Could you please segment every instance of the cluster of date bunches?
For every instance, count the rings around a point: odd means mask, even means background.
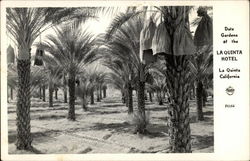
[[[205,45],[212,44],[213,37],[212,22],[211,18],[208,15],[205,9],[199,8],[197,14],[202,18],[195,32],[194,37],[189,30],[189,27],[187,27],[184,21],[178,22],[174,31],[166,29],[166,25],[164,22],[160,22],[157,27],[152,18],[147,21],[142,30],[140,36],[140,58],[143,63],[147,64],[155,62],[157,59],[157,55],[173,55],[177,56],[186,55],[192,55],[195,53],[196,49]]]

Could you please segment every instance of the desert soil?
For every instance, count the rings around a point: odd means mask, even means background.
[[[108,96],[100,102],[97,102],[93,105],[88,105],[89,110],[86,112],[81,107],[81,101],[78,97],[76,101],[76,121],[68,121],[66,117],[67,113],[68,104],[63,102],[62,97],[63,99],[62,93],[59,92],[58,100],[54,100],[54,107],[48,107],[48,102],[44,102],[38,98],[32,98],[31,111],[31,129],[33,140],[32,144],[34,148],[34,152],[22,151],[16,150],[15,146],[16,136],[16,101],[11,99],[8,105],[8,139],[9,145],[8,149],[10,154],[36,153],[51,154],[58,154],[65,153],[72,154],[95,153],[164,153],[168,151],[169,143],[169,137],[167,133],[167,104],[165,103],[161,106],[154,101],[153,103],[146,101],[146,110],[149,111],[149,124],[147,128],[149,132],[147,135],[134,134],[134,125],[132,119],[132,117],[127,114],[127,108],[121,101],[119,91],[108,91]],[[213,103],[212,99],[209,99],[205,107],[203,108],[205,121],[196,121],[196,105],[195,100],[190,100],[190,108],[192,148],[192,152],[195,153],[199,152],[206,153],[213,152],[214,139],[213,126]],[[136,98],[134,93],[134,108],[136,108]]]

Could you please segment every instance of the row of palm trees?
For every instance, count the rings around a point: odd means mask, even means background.
[[[170,139],[170,151],[175,152],[191,152],[191,136],[189,120],[189,101],[191,84],[196,82],[197,86],[196,94],[197,102],[197,108],[198,120],[203,120],[202,106],[206,100],[205,92],[203,84],[206,84],[206,88],[211,85],[212,75],[212,48],[211,39],[212,35],[211,28],[211,21],[204,8],[199,8],[198,15],[206,17],[199,22],[204,23],[197,27],[206,26],[205,33],[199,34],[195,33],[200,40],[205,39],[202,43],[198,41],[199,46],[195,46],[190,29],[189,14],[193,7],[185,6],[173,7],[165,6],[163,7],[155,7],[155,10],[150,9],[151,15],[149,19],[146,19],[146,11],[150,10],[145,6],[143,9],[133,8],[117,16],[111,24],[106,34],[102,55],[103,64],[113,71],[113,80],[118,87],[127,98],[129,113],[133,113],[133,101],[132,92],[134,88],[137,92],[137,112],[136,116],[140,118],[140,126],[137,126],[136,132],[143,133],[147,133],[146,126],[147,119],[145,112],[145,84],[149,91],[154,89],[157,94],[159,100],[159,104],[162,104],[162,99],[167,93],[168,99],[168,111],[169,119],[168,123]],[[157,21],[157,13],[160,23],[157,28],[153,21]]]
[[[65,24],[73,22],[74,26],[79,26],[83,22],[90,18],[96,17],[96,12],[97,8],[6,8],[6,16],[7,22],[6,27],[12,38],[16,44],[18,49],[17,60],[18,85],[17,92],[17,144],[16,142],[17,149],[32,149],[31,143],[32,141],[30,130],[30,78],[31,72],[30,74],[31,57],[30,50],[35,40],[41,33],[47,29],[52,27],[63,23]],[[74,93],[74,86],[72,85],[74,80],[75,68],[72,61],[70,68],[67,69],[69,73],[69,82],[71,89],[69,93],[70,97],[69,104],[70,102],[69,118],[74,119],[74,95],[71,93]],[[75,53],[67,53],[70,55],[75,55]],[[58,30],[58,36],[62,36]],[[72,69],[73,73],[70,73]]]
[[[127,103],[129,115],[133,113],[140,121],[134,132],[146,134],[148,119],[145,110],[145,92],[155,93],[160,104],[163,104],[163,99],[167,94],[169,120],[170,152],[191,152],[191,140],[189,120],[189,104],[190,84],[197,80],[197,92],[198,115],[202,115],[201,105],[203,100],[201,93],[203,93],[204,86],[207,88],[211,86],[212,74],[212,57],[210,44],[204,44],[205,47],[195,51],[190,30],[190,25],[188,17],[192,7],[182,6],[165,6],[152,8],[145,7],[141,8],[129,7],[125,13],[120,13],[114,18],[105,35],[94,36],[86,30],[82,30],[81,25],[87,18],[95,18],[98,11],[103,9],[97,8],[7,8],[7,28],[17,43],[18,49],[17,66],[15,70],[18,78],[16,82],[17,90],[17,149],[31,149],[30,120],[30,95],[32,84],[32,79],[39,80],[32,71],[39,72],[43,79],[38,84],[39,87],[45,89],[46,81],[49,89],[49,105],[53,107],[53,94],[60,81],[64,91],[65,102],[67,102],[67,90],[66,83],[68,86],[69,97],[68,120],[75,120],[75,102],[76,96],[81,97],[83,110],[87,110],[87,101],[89,97],[92,104],[94,100],[94,90],[97,94],[97,100],[101,99],[101,92],[106,90],[106,83],[110,83],[121,91]],[[31,46],[42,31],[54,25],[58,26],[54,27],[55,34],[46,36],[46,41],[35,44],[37,48],[45,50],[48,54],[44,54],[43,59],[44,63],[43,67],[34,67],[30,65],[31,61],[31,57],[30,50]],[[94,70],[92,71],[86,68],[90,64],[97,60],[112,71],[105,73]],[[133,103],[133,90],[137,91],[137,109],[135,113]],[[160,25],[156,29],[155,20],[160,19]],[[147,13],[152,13],[148,20]],[[154,33],[158,33],[155,39]],[[7,77],[12,78],[11,73]]]

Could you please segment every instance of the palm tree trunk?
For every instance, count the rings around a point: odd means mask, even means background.
[[[132,83],[128,83],[128,114],[134,113],[133,112],[133,96],[132,93],[133,95],[133,90],[131,84]]]
[[[149,98],[150,102],[153,102],[152,98],[152,94],[153,93],[149,92]]]
[[[13,99],[13,88],[10,87],[10,97],[12,101]]]
[[[159,105],[163,105],[163,103],[162,92],[160,91],[157,92],[158,103]]]
[[[94,90],[92,90],[91,93],[91,99],[90,104],[93,105],[94,103]]]
[[[207,106],[206,105],[207,99],[207,92],[205,88],[204,87],[202,91],[203,95],[203,107]]]
[[[46,99],[46,88],[44,84],[43,86],[43,100],[45,103]]]
[[[49,86],[49,107],[53,107],[53,90],[50,84]]]
[[[67,86],[66,88],[67,84],[66,76],[64,75],[66,75],[64,72],[63,77],[63,83],[64,89],[63,87],[64,93],[64,103],[67,103]]]
[[[126,91],[125,96],[125,103],[126,107],[129,107],[129,100],[128,96],[129,98],[128,93],[128,89],[124,90]]]
[[[64,87],[64,103],[67,103],[67,89],[68,88]]]
[[[31,65],[30,59],[26,60],[19,60],[18,58],[17,62],[18,80],[17,101],[17,107],[16,111],[17,115],[16,121],[17,129],[17,137],[16,148],[20,150],[29,150],[32,148],[31,145],[32,139],[31,135],[30,118],[30,104],[31,106],[30,97],[31,97],[30,92],[30,63]]]
[[[169,95],[168,100],[169,104],[169,108],[168,112],[169,116],[168,124],[169,128],[169,134],[170,138],[169,142],[170,146],[170,151],[174,153],[191,153],[191,135],[189,119],[189,102],[188,102],[190,90],[188,65],[188,61],[187,56],[183,56],[165,55],[167,68],[166,72],[167,74],[166,78],[167,86],[169,90]]]
[[[58,97],[58,89],[55,89],[55,98],[57,101]]]
[[[42,99],[42,89],[40,85],[39,90],[39,98]]]
[[[125,96],[124,92],[122,90],[121,94],[122,92],[122,103],[125,104],[126,103]]]
[[[197,108],[197,117],[199,121],[200,121],[204,120],[202,107],[203,105],[203,85],[201,81],[198,81],[197,84],[196,92]]]
[[[99,95],[101,101],[102,99],[102,89],[100,85],[99,90]]]
[[[68,82],[69,92],[69,102],[68,117],[69,120],[75,121],[75,73],[76,72],[72,71],[70,72],[69,73],[69,78]]]
[[[103,91],[103,98],[106,98],[106,88],[104,88]]]
[[[193,99],[195,99],[196,95],[196,91],[194,83],[192,87],[193,93]]]
[[[138,133],[144,134],[146,131],[146,123],[145,106],[145,82],[138,80],[137,89],[138,87],[137,91],[137,95],[138,107],[138,116],[141,118],[140,125],[139,124],[136,130]]]

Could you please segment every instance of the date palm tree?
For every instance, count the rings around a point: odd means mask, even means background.
[[[95,74],[96,73],[91,73],[85,70],[84,72],[83,70],[83,75],[80,75],[79,82],[80,80],[80,84],[76,87],[76,96],[80,97],[80,98],[82,101],[82,107],[84,111],[87,111],[88,109],[87,105],[88,103],[88,98],[91,97],[92,91],[93,91],[95,87],[95,83],[90,79],[93,77],[91,74]]]
[[[202,107],[203,107],[205,99],[204,97],[205,88],[204,84],[206,83],[210,83],[208,82],[211,81],[213,74],[213,65],[212,67],[213,61],[212,46],[204,46],[202,49],[198,50],[198,51],[195,56],[190,62],[190,70],[192,74],[193,81],[197,82],[196,83],[196,91],[197,111],[197,117],[199,121],[200,121],[204,120]]]
[[[146,133],[146,126],[145,101],[145,83],[148,73],[149,66],[142,63],[140,56],[140,33],[143,28],[144,20],[144,16],[139,16],[132,18],[135,13],[134,11],[130,11],[125,14],[121,13],[121,14],[117,16],[111,24],[107,33],[106,37],[108,41],[106,45],[109,53],[114,57],[119,58],[119,60],[122,60],[122,63],[126,62],[130,67],[134,73],[136,80],[135,86],[137,90],[138,113],[138,117],[142,118],[141,125],[137,127],[136,132],[142,133]],[[120,19],[124,20],[124,24],[120,25]],[[130,19],[128,20],[128,16]]]
[[[120,59],[118,58],[120,57],[113,57],[107,54],[105,57],[105,59],[103,59],[102,64],[110,69],[111,69],[112,73],[107,74],[109,75],[110,84],[111,83],[113,84],[122,91],[125,91],[126,103],[128,107],[128,114],[134,113],[133,112],[133,96],[132,96],[134,85],[134,80],[135,80],[134,76],[133,72],[134,73],[133,69],[129,63]]]
[[[85,20],[93,15],[93,13],[86,10],[80,11],[79,8],[6,8],[7,29],[10,34],[15,42],[18,48],[17,61],[18,83],[17,96],[17,140],[16,145],[17,149],[23,150],[28,150],[32,149],[31,143],[32,141],[30,130],[30,66],[30,52],[31,46],[40,33],[45,30],[56,24],[63,22],[69,22],[80,19]],[[80,21],[76,21],[78,25]]]
[[[46,82],[47,82],[46,74],[44,73],[43,69],[39,68],[40,67],[31,66],[30,81],[30,92],[33,93],[35,89],[41,85],[42,84]],[[8,71],[7,80],[8,86],[9,86],[14,89],[16,89],[18,85],[18,79],[17,66],[13,64],[9,64],[8,67]]]
[[[193,49],[193,45],[191,33],[189,27],[189,13],[193,7],[185,6],[160,6],[149,10],[150,12],[159,13],[163,24],[166,31],[164,37],[160,38],[163,34],[160,32],[157,36],[158,40],[160,40],[158,44],[164,42],[162,46],[167,50],[162,53],[158,53],[164,55],[166,63],[166,85],[169,91],[169,96],[168,100],[169,104],[169,108],[168,113],[170,118],[168,122],[170,139],[169,141],[170,147],[170,152],[191,152],[191,136],[189,118],[189,103],[188,103],[190,87],[189,83],[190,81],[190,73],[188,65],[188,61],[191,57],[190,55],[194,54]],[[113,23],[113,28],[109,30],[109,33],[112,34],[117,30],[125,23],[130,20],[140,15],[145,13],[144,10],[136,10],[135,12],[131,12],[124,14],[117,18],[114,24]],[[147,13],[147,7],[146,10]]]
[[[87,30],[83,30],[79,27],[74,25],[66,25],[59,28],[55,28],[55,35],[50,35],[46,36],[47,41],[41,43],[41,47],[46,51],[52,54],[59,62],[62,68],[66,71],[68,78],[69,98],[69,102],[68,119],[75,121],[75,90],[76,76],[83,67],[87,64],[94,60],[94,54],[93,53],[95,49],[94,46],[94,38]]]
[[[163,101],[165,93],[167,93],[167,90],[165,76],[166,78],[165,71],[165,64],[159,62],[153,66],[152,67],[150,70],[150,74],[152,75],[152,83],[148,83],[146,84],[146,88],[150,90],[149,91],[155,92],[159,105],[163,105]]]
[[[53,92],[55,91],[56,85],[59,85],[59,83],[63,75],[63,69],[60,65],[58,61],[52,55],[44,54],[42,60],[43,58],[44,66],[44,72],[46,73],[46,77],[48,81],[47,83],[49,92],[49,107],[53,107]]]

